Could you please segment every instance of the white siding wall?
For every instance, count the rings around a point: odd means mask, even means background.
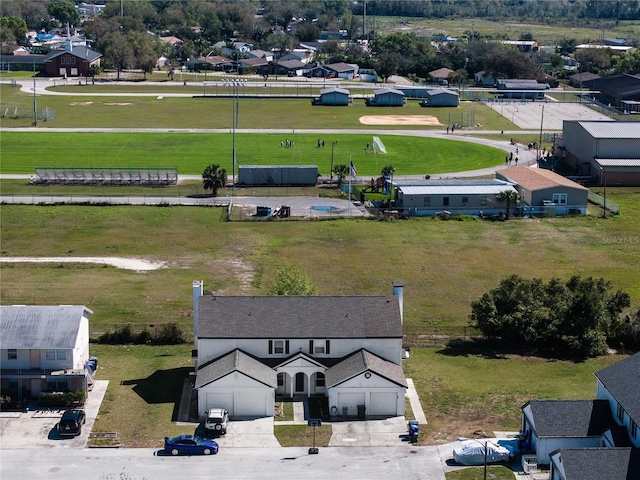
[[[536,452],[538,464],[542,465],[546,465],[550,464],[550,454],[556,450],[562,448],[596,448],[600,446],[600,437],[594,437],[590,438],[542,438],[538,440]]]
[[[405,411],[405,388],[394,384],[383,378],[373,374],[368,378],[361,374],[338,386],[334,387],[328,389],[329,407],[331,411],[334,406],[338,408],[338,415],[342,415],[342,407],[345,406],[349,407],[348,413],[351,417],[357,415],[357,406],[356,401],[362,401],[366,408],[367,415],[372,411],[379,414],[380,407],[372,405],[371,393],[374,393],[373,402],[377,399],[375,393],[396,393],[396,400],[395,411],[390,411],[384,414],[399,416],[404,415]],[[350,399],[347,403],[345,399]]]
[[[612,414],[612,415],[615,420],[619,425],[623,425],[627,430],[630,440],[635,447],[640,447],[640,435],[638,435],[638,438],[634,440],[631,436],[631,420],[627,412],[624,413],[624,417],[622,423],[617,415],[618,402],[614,399],[610,393],[602,384],[598,379],[597,384],[597,394],[596,392],[597,399],[608,400]]]
[[[259,358],[287,358],[296,353],[301,352],[309,355],[309,339],[293,339],[289,341],[289,353],[269,355],[269,339],[198,339],[198,364],[202,365],[208,361],[219,357],[237,348]],[[363,348],[387,360],[401,365],[402,339],[330,339],[330,355],[312,354],[317,358],[341,358]]]
[[[271,416],[274,414],[275,394],[273,389],[250,378],[238,372],[235,372],[217,381],[203,387],[198,390],[198,412],[200,417],[204,416],[207,409],[220,407],[225,408],[234,416],[253,415],[258,415]],[[230,404],[220,405],[208,404],[206,400],[217,397],[229,399]],[[251,400],[248,404],[246,401],[247,398]],[[248,408],[254,409],[248,413]]]

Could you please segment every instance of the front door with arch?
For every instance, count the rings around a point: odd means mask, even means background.
[[[295,376],[295,385],[294,390],[296,394],[305,393],[306,376],[303,372],[298,372]]]

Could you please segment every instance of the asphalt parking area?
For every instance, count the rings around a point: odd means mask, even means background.
[[[108,384],[108,381],[96,381],[87,401],[84,407],[86,415],[86,422],[82,427],[81,435],[73,437],[61,437],[57,431],[57,424],[61,417],[64,409],[44,409],[30,410],[26,412],[0,412],[0,448],[4,449],[21,448],[85,448]]]

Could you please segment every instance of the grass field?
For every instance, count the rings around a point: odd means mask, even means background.
[[[419,218],[408,221],[340,220],[336,221],[247,223],[223,222],[223,209],[190,207],[2,206],[0,239],[2,256],[133,256],[170,262],[168,268],[142,274],[94,265],[2,265],[2,304],[42,303],[85,304],[96,311],[91,328],[99,332],[113,324],[131,322],[147,324],[177,321],[190,327],[190,290],[192,279],[204,279],[206,289],[226,293],[265,294],[278,268],[287,264],[303,267],[318,286],[319,294],[387,294],[391,280],[407,281],[405,297],[405,330],[411,334],[467,324],[471,301],[497,285],[500,279],[512,273],[547,278],[554,276],[565,278],[574,273],[610,278],[614,286],[629,292],[635,305],[640,304],[640,283],[636,277],[640,261],[639,225],[640,209],[638,188],[609,189],[607,198],[621,204],[622,214],[604,219],[594,215],[582,217],[535,219],[493,223],[470,219],[461,222]]]
[[[39,128],[55,127],[68,128],[208,128],[231,129],[233,98],[194,98],[143,96],[131,96],[124,92],[119,96],[112,97],[69,95],[41,95],[37,97],[38,108],[48,108],[55,112],[55,120],[40,123]],[[480,123],[483,129],[505,130],[518,128],[508,120],[479,102],[462,102],[458,108],[421,108],[418,101],[409,101],[403,108],[380,108],[366,107],[363,100],[355,100],[349,107],[312,106],[309,99],[240,98],[239,103],[239,128],[264,129],[361,129],[372,130],[371,126],[360,124],[359,117],[366,115],[431,115],[437,117],[442,126],[376,126],[375,130],[404,129],[417,130],[426,129],[444,129],[447,124],[464,123],[474,111],[475,123]],[[33,96],[8,85],[0,85],[0,112],[17,107],[33,111]],[[2,118],[2,127],[30,127],[33,117],[20,119]],[[79,93],[88,93],[92,87],[77,87]],[[130,87],[129,92],[136,92],[136,87]],[[179,85],[172,90],[181,92]]]
[[[193,133],[118,133],[10,132],[0,132],[0,141],[3,147],[0,173],[35,173],[36,166],[57,166],[80,167],[87,166],[177,167],[180,174],[201,174],[207,165],[214,163],[221,165],[230,175],[232,171],[232,135],[225,133],[215,134]],[[321,174],[329,176],[332,157],[331,142],[338,141],[333,149],[334,165],[343,164],[348,165],[350,157],[358,169],[358,175],[379,176],[383,166],[391,164],[395,167],[397,175],[452,172],[493,166],[502,163],[504,152],[487,146],[432,138],[380,135],[388,154],[374,154],[365,147],[372,142],[372,136],[363,134],[333,134],[325,137],[325,148],[317,148],[318,134],[236,134],[237,165],[317,165]],[[287,139],[294,141],[293,147],[289,148],[279,145]]]

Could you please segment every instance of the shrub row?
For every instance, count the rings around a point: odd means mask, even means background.
[[[125,325],[121,328],[114,331],[115,332],[107,331],[98,337],[98,343],[105,344],[144,344],[167,345],[180,344],[186,342],[184,333],[180,327],[175,323],[171,322],[162,325],[157,333],[152,332],[146,329],[139,332],[134,332],[130,324]]]

